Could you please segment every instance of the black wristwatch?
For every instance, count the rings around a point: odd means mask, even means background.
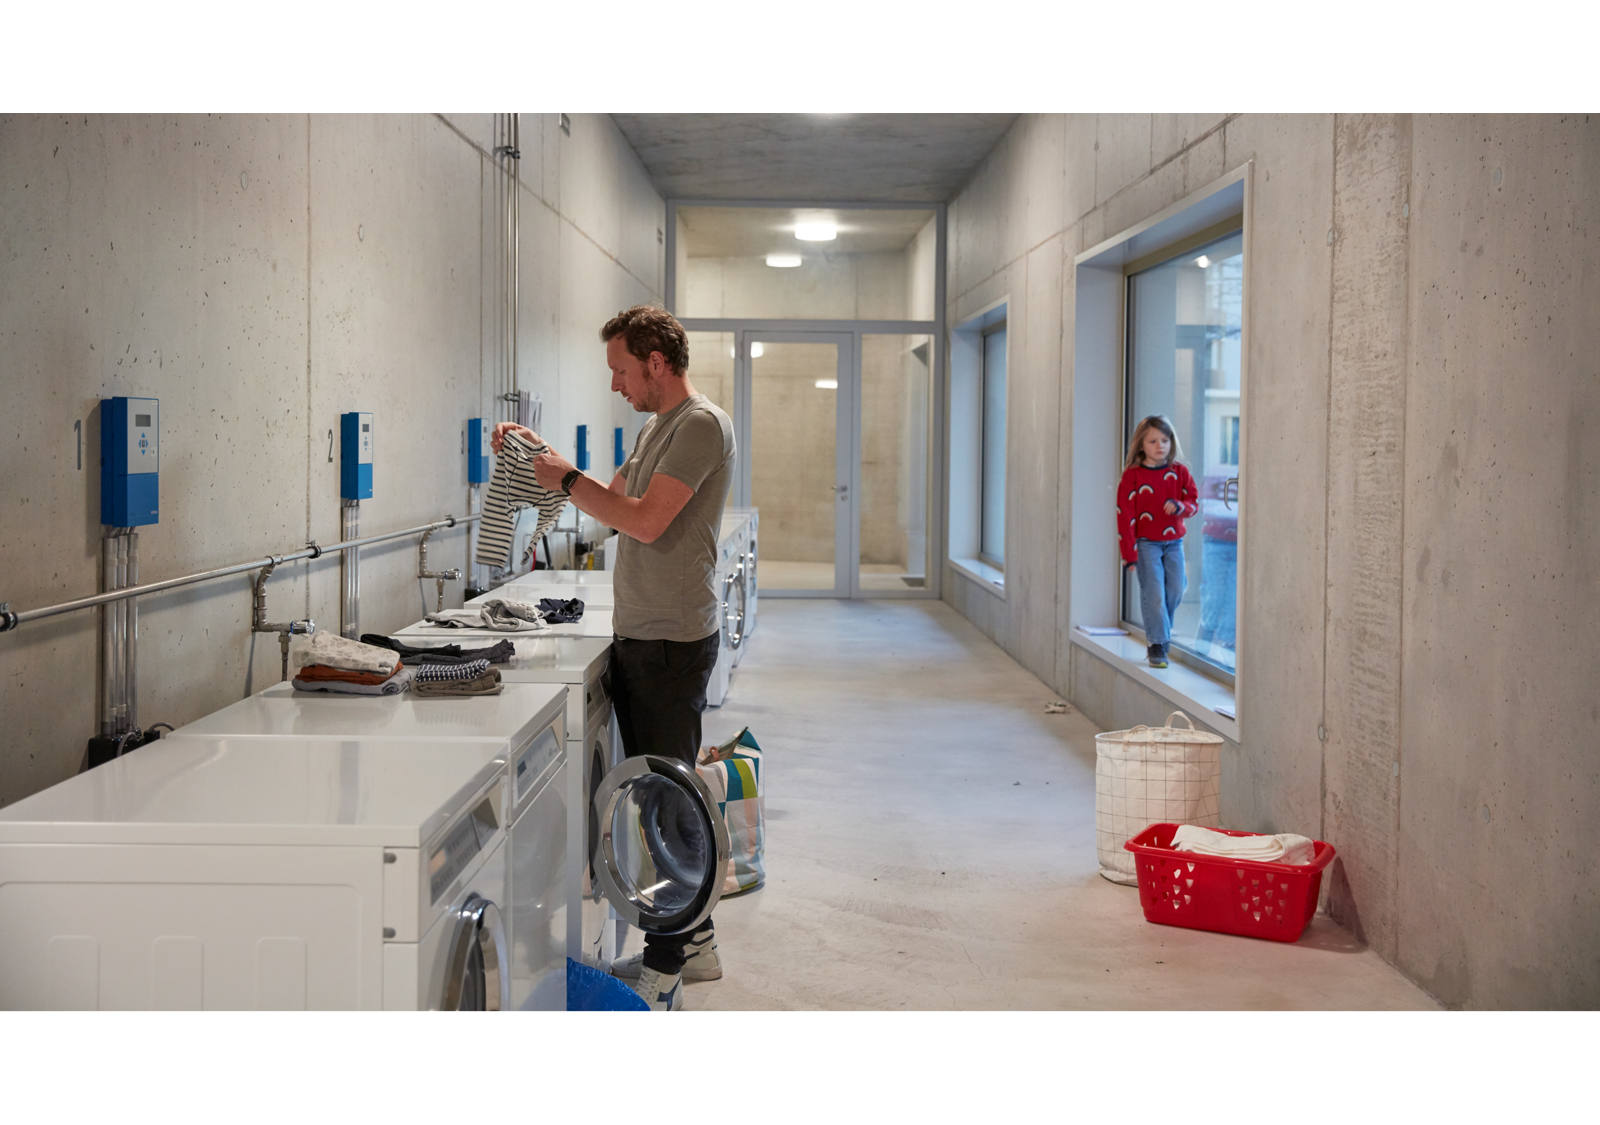
[[[561,480],[560,487],[562,492],[570,496],[572,486],[575,481],[581,474],[580,470],[573,468]]]

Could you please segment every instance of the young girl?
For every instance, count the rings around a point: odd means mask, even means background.
[[[1129,448],[1124,472],[1117,490],[1119,536],[1124,569],[1137,566],[1142,620],[1147,637],[1147,658],[1152,668],[1168,667],[1167,650],[1171,640],[1172,618],[1187,587],[1182,540],[1186,530],[1184,521],[1198,512],[1198,491],[1189,470],[1177,459],[1182,455],[1172,425],[1163,415],[1150,415],[1138,423]]]

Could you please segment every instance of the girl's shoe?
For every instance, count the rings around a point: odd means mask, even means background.
[[[1165,668],[1169,666],[1165,653],[1165,646],[1159,645],[1149,645],[1147,651],[1147,657],[1149,665],[1155,668]]]

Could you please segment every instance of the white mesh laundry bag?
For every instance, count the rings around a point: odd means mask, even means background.
[[[1162,727],[1136,726],[1128,730],[1107,732],[1096,735],[1096,843],[1101,876],[1123,885],[1137,885],[1134,855],[1123,848],[1123,843],[1152,823],[1168,822],[1220,829],[1219,814],[1221,736],[1196,729],[1185,712],[1171,712]],[[1173,725],[1180,717],[1186,726]]]

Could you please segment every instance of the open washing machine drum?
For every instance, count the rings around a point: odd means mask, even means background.
[[[730,853],[728,832],[711,793],[693,769],[673,759],[649,755],[625,759],[606,776],[595,796],[594,812],[600,829],[593,866],[603,892],[624,921],[646,933],[673,934],[693,931],[709,917],[721,893]]]

